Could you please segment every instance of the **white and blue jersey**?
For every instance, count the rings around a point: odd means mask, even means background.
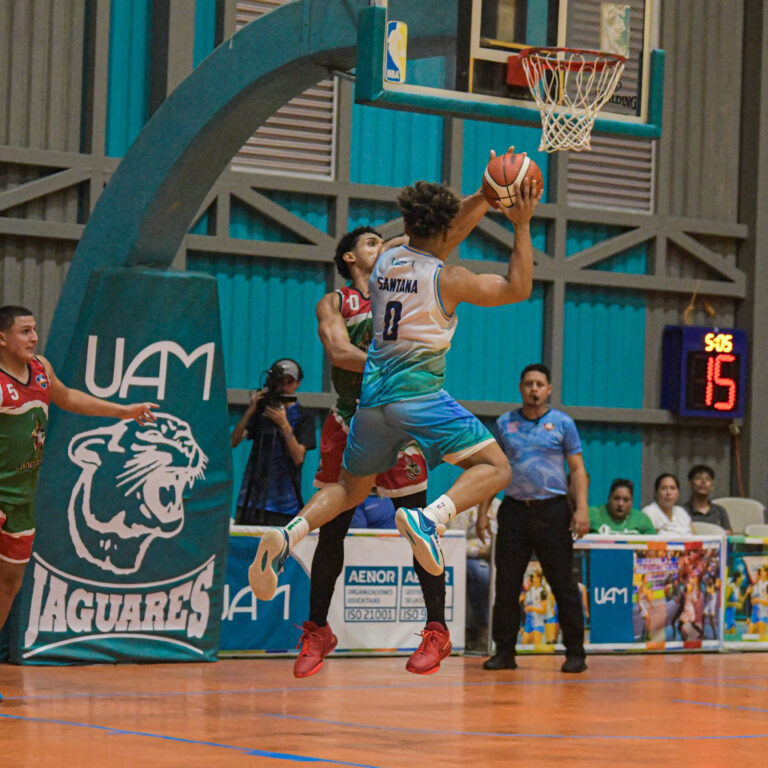
[[[456,464],[495,441],[486,426],[444,391],[445,359],[457,322],[455,313],[448,316],[440,300],[439,279],[444,263],[434,255],[405,245],[385,252],[378,259],[369,282],[373,325],[373,339],[368,351],[359,406],[352,420],[342,466],[354,476],[367,476],[385,471],[396,463],[398,449],[416,440],[431,469],[442,461]]]
[[[576,426],[570,416],[556,409],[551,409],[538,419],[532,420],[525,417],[520,409],[500,415],[496,422],[496,435],[513,469],[512,480],[505,490],[505,495],[520,500],[543,499],[566,494],[567,478],[565,467],[566,457],[583,452]]]
[[[439,293],[439,276],[444,264],[436,256],[409,246],[402,246],[385,252],[377,261],[369,282],[373,322],[373,339],[368,351],[359,407],[376,407],[389,403],[438,392],[442,389],[445,376],[445,357],[457,324],[456,314],[446,315]]]

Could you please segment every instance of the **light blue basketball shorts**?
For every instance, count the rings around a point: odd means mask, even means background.
[[[355,476],[367,476],[384,472],[396,463],[398,451],[405,445],[415,440],[419,445],[431,470],[443,461],[457,464],[495,440],[489,430],[472,414],[457,402],[444,389],[439,392],[370,408],[359,408],[353,417],[343,459],[343,468]]]

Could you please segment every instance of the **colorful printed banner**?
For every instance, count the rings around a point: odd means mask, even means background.
[[[585,622],[585,648],[589,651],[632,650],[716,650],[722,648],[725,570],[724,538],[716,537],[682,537],[676,540],[635,536],[627,537],[590,535],[575,543],[574,574],[582,594]],[[525,615],[518,638],[517,649],[522,652],[551,652],[563,650],[556,601],[538,563],[533,561],[527,570],[520,599],[522,605],[533,607]],[[768,558],[765,573],[768,580]],[[532,620],[531,613],[540,618]]]
[[[728,564],[724,600],[725,607],[724,626],[724,647],[728,650],[768,650],[768,539],[737,536],[733,536],[728,538]]]

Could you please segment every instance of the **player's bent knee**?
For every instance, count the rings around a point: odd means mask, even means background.
[[[375,475],[363,477],[352,475],[342,467],[339,480],[339,484],[345,490],[346,498],[345,508],[353,508],[364,501],[370,493],[374,486],[375,482]]]

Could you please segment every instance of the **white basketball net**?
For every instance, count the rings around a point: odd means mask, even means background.
[[[521,56],[521,62],[532,94],[541,113],[542,125],[542,138],[539,150],[550,152],[572,149],[578,151],[590,148],[591,133],[597,113],[611,97],[622,75],[625,59],[615,54],[583,50],[554,49],[539,48],[524,52]]]

